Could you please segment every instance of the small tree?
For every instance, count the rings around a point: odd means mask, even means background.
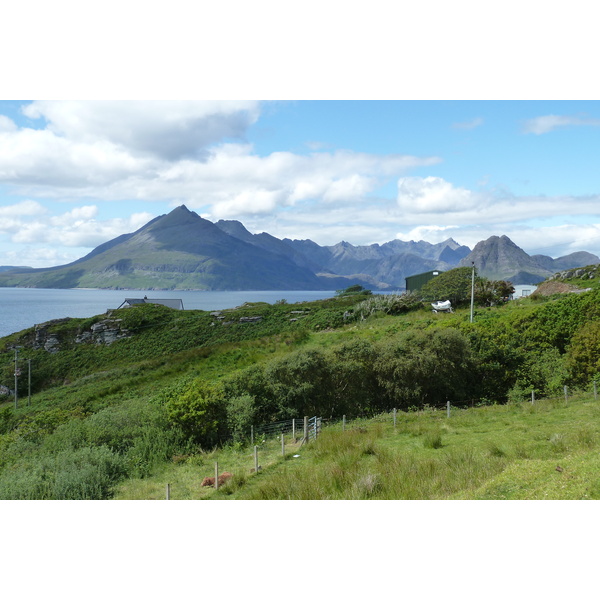
[[[426,283],[421,289],[421,297],[426,301],[441,301],[450,300],[454,306],[466,303],[470,298],[471,291],[472,267],[460,267],[455,269],[441,273]]]
[[[515,292],[514,288],[510,282],[500,280],[496,281],[488,280],[484,278],[478,278],[475,284],[475,303],[484,306],[490,306],[506,300]]]

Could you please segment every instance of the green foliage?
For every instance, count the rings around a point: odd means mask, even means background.
[[[17,463],[4,470],[0,479],[0,499],[105,499],[110,497],[113,487],[125,473],[125,458],[105,446],[64,450],[55,454],[43,455],[34,462]]]
[[[470,299],[472,278],[472,268],[468,267],[459,267],[442,273],[430,280],[421,288],[420,293],[422,299],[429,302],[450,300],[454,307],[464,304]]]
[[[510,282],[500,280],[496,281],[488,280],[484,278],[477,278],[475,282],[474,293],[474,303],[480,306],[492,306],[501,302],[506,301],[514,294],[515,290]]]
[[[259,423],[256,418],[257,412],[257,403],[255,397],[249,394],[244,394],[240,396],[235,396],[227,399],[226,407],[227,425],[234,442],[240,442],[247,439],[252,426]]]
[[[380,294],[374,295],[356,305],[353,311],[354,318],[364,319],[375,314],[380,313],[387,315],[400,315],[423,307],[421,299],[417,293],[412,292],[403,294]]]
[[[383,392],[381,409],[389,410],[392,408],[407,409],[412,406],[441,405],[450,400],[453,404],[464,403],[469,397],[472,390],[475,366],[468,340],[464,335],[453,329],[441,329],[430,331],[422,331],[412,330],[401,335],[398,341],[384,344],[375,364],[376,377]]]
[[[570,381],[580,385],[585,385],[596,376],[600,371],[600,321],[592,321],[582,326],[572,337],[566,352],[566,367],[568,371]]]
[[[191,383],[186,385],[179,393],[174,393],[165,405],[167,417],[173,424],[179,427],[190,440],[204,447],[216,446],[224,435],[226,419],[225,397],[221,386],[210,383],[200,378],[196,378]]]

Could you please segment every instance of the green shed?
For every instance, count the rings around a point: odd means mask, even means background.
[[[417,291],[421,289],[423,285],[444,271],[434,270],[423,273],[410,276],[405,278],[406,290],[408,292],[412,292]]]

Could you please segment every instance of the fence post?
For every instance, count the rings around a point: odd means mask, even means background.
[[[216,491],[217,490],[219,489],[218,474],[218,462],[215,462],[215,481],[214,486]]]
[[[294,441],[294,443],[296,439],[295,426],[295,418],[293,418],[292,421],[292,438]]]
[[[308,443],[308,416],[305,416],[304,419],[304,438],[306,443]]]
[[[395,407],[393,410],[393,425],[395,429],[396,427],[396,422],[397,410]]]
[[[166,500],[170,500],[170,489],[171,487],[169,483],[166,486]]]
[[[255,445],[254,448],[254,467],[255,473],[258,473],[258,446]]]
[[[345,431],[346,419],[346,415],[343,415],[342,420],[342,431]]]
[[[282,456],[285,456],[285,443],[284,434],[282,430],[281,437],[281,442]]]
[[[535,394],[534,390],[532,390],[531,395],[531,403],[534,404],[535,398]]]
[[[564,389],[565,402],[568,402],[568,388],[565,384]]]
[[[450,418],[450,401],[447,401],[447,417]]]
[[[28,406],[32,405],[31,404],[31,359],[28,359]]]

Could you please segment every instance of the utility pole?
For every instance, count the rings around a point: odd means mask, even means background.
[[[473,320],[474,298],[474,292],[475,270],[475,265],[473,260],[472,263],[472,277],[471,294],[471,298],[470,317],[470,321],[472,324]]]

